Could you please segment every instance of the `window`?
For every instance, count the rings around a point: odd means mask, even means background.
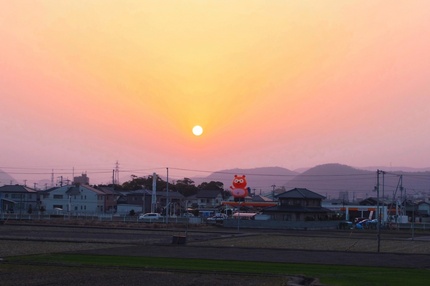
[[[53,198],[56,199],[63,199],[63,195],[53,195]]]

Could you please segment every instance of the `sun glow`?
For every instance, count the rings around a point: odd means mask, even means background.
[[[197,125],[193,127],[192,131],[195,136],[200,136],[203,132],[203,128],[201,126]]]

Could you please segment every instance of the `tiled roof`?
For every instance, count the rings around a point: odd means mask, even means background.
[[[79,187],[87,189],[91,191],[100,195],[104,195],[105,193],[101,190],[91,187],[88,185],[82,185]]]
[[[221,195],[221,191],[219,190],[199,190],[197,194],[194,196],[197,198],[215,198],[220,195]]]
[[[71,188],[70,186],[66,192],[67,195],[80,195],[80,192],[79,187],[73,186],[71,186]]]
[[[322,207],[312,207],[294,206],[276,206],[272,207],[268,207],[263,209],[263,212],[272,212],[270,213],[277,212],[283,212],[281,213],[290,212],[311,213],[328,212],[332,212],[332,211],[326,208]]]
[[[302,198],[309,199],[324,199],[325,197],[317,193],[311,191],[305,188],[294,188],[294,189],[284,192],[276,196],[278,198],[297,198],[304,199]]]
[[[254,196],[252,197],[252,201],[257,202],[272,202],[273,200],[267,197],[259,195]]]
[[[25,186],[19,185],[5,185],[1,187],[0,188],[0,192],[5,193],[36,193],[37,191],[31,188]]]

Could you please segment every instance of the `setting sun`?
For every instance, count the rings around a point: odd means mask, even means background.
[[[201,126],[197,125],[193,127],[192,131],[195,136],[200,136],[203,132],[203,128]]]

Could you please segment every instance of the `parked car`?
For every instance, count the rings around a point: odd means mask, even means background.
[[[214,214],[216,215],[207,218],[207,222],[210,223],[222,223],[226,218],[227,220],[228,216],[224,214]]]
[[[150,222],[162,220],[163,217],[158,213],[147,213],[139,215],[139,221]]]

